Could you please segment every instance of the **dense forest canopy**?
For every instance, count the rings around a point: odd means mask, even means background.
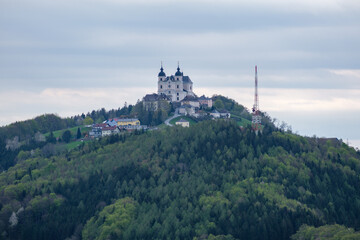
[[[7,169],[16,163],[16,156],[22,151],[27,151],[39,148],[46,152],[54,152],[55,148],[47,143],[55,144],[58,140],[66,142],[70,142],[69,134],[63,135],[66,130],[71,132],[71,128],[75,131],[80,127],[84,130],[84,126],[90,125],[94,123],[101,123],[107,119],[116,118],[138,118],[142,125],[153,126],[158,126],[164,122],[174,110],[172,104],[162,104],[163,108],[155,111],[146,111],[143,107],[143,102],[139,101],[134,105],[128,105],[126,102],[122,108],[107,110],[103,108],[79,115],[66,118],[61,118],[54,114],[45,114],[32,119],[13,123],[0,128],[0,172]],[[217,110],[226,110],[230,112],[235,120],[247,119],[251,119],[249,112],[241,105],[232,100],[220,95],[214,95],[213,100],[217,106],[207,110],[219,109]],[[57,136],[53,135],[53,131],[59,131],[62,130]],[[193,119],[195,122],[211,118],[206,118],[202,119]],[[262,119],[266,122],[271,118],[266,117]],[[79,136],[79,134],[73,131],[73,136]],[[43,135],[46,135],[46,139],[42,140]]]
[[[202,121],[189,128],[174,127],[156,131],[138,132],[110,137],[84,144],[69,152],[44,157],[39,150],[22,156],[15,166],[0,174],[0,231],[2,238],[17,239],[161,239],[289,239],[303,224],[316,227],[328,224],[339,224],[358,230],[360,226],[360,186],[359,182],[360,154],[340,141],[303,137],[278,130],[269,125],[265,127],[262,133],[256,134],[250,127],[240,128],[234,120]]]

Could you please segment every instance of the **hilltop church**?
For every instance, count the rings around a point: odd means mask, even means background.
[[[180,71],[179,65],[174,75],[166,76],[162,64],[158,76],[158,90],[157,94],[147,94],[143,99],[143,105],[146,110],[155,111],[158,109],[165,108],[169,106],[168,104],[171,103],[174,107],[179,108],[179,114],[191,114],[195,115],[197,110],[202,106],[207,107],[212,107],[212,99],[201,96],[199,99],[193,91],[193,83],[189,77],[190,76],[184,76],[183,72]]]
[[[193,83],[189,77],[183,75],[183,72],[180,72],[180,69],[178,65],[177,71],[175,75],[167,76],[166,75],[162,66],[158,75],[158,94],[160,95],[164,94],[170,98],[171,102],[179,102],[183,100],[187,95],[195,97],[195,95],[193,92]]]

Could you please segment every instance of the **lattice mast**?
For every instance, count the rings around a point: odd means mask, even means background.
[[[261,117],[259,109],[259,105],[258,90],[258,79],[257,70],[257,66],[255,66],[255,89],[254,104],[252,110],[252,128],[256,131],[260,130],[261,128]]]

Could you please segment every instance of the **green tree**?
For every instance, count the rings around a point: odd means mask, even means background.
[[[84,124],[86,125],[90,125],[93,124],[94,120],[89,116],[87,116],[84,120]]]
[[[50,143],[56,143],[56,138],[54,136],[52,131],[51,131],[49,136],[46,137],[46,141]]]
[[[224,109],[224,105],[222,101],[219,99],[218,99],[213,103],[215,104],[213,104],[215,108],[219,110]]]
[[[67,143],[69,143],[71,139],[72,135],[70,131],[71,130],[67,130],[63,132],[62,136],[62,140]]]
[[[79,127],[77,130],[77,134],[76,138],[78,139],[81,138],[81,132]]]

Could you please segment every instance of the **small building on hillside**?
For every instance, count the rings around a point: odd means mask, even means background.
[[[181,119],[174,123],[177,125],[179,125],[183,127],[189,127],[190,126],[190,122],[182,118]]]
[[[121,127],[124,126],[140,126],[140,121],[137,119],[133,118],[129,119],[131,118],[127,118],[125,119],[117,119],[117,126]]]
[[[191,116],[195,114],[195,107],[194,107],[190,105],[182,105],[182,106],[178,108],[178,113],[182,115],[189,115]]]
[[[161,94],[157,94],[153,93],[155,94],[147,94],[143,99],[143,106],[146,111],[155,111],[159,109],[165,109],[169,108],[169,103],[171,102],[171,98],[164,94],[160,93]]]
[[[181,105],[191,105],[193,107],[198,108],[200,107],[200,103],[197,98],[196,96],[187,95],[181,102]]]
[[[110,119],[104,122],[110,126],[117,126],[117,120],[119,119],[115,118],[114,119]]]
[[[214,118],[230,118],[231,115],[230,112],[229,112],[225,110],[221,110],[217,111],[216,109],[214,110],[209,114]]]
[[[102,132],[101,128],[94,128],[89,132],[89,136],[95,138],[101,137]]]
[[[199,118],[205,117],[208,116],[208,113],[202,110],[197,110],[193,115],[194,117]]]
[[[120,132],[119,128],[116,126],[108,126],[110,127],[106,127],[102,128],[102,136],[107,136],[118,133]]]
[[[209,114],[214,118],[220,118],[220,112],[215,109],[216,110],[214,110]]]
[[[98,128],[102,129],[104,127],[110,126],[106,123],[97,123],[99,124],[94,124],[93,123],[92,128]]]
[[[205,95],[202,95],[202,96],[198,98],[198,100],[201,106],[207,107],[211,108],[212,106],[212,99],[210,98],[205,97]]]
[[[89,136],[93,138],[98,138],[102,136],[102,128],[104,127],[95,126],[94,125],[92,129],[89,133]],[[104,124],[107,126],[109,125]]]
[[[220,114],[220,117],[223,118],[230,118],[231,115],[229,111],[225,110],[219,110]]]

